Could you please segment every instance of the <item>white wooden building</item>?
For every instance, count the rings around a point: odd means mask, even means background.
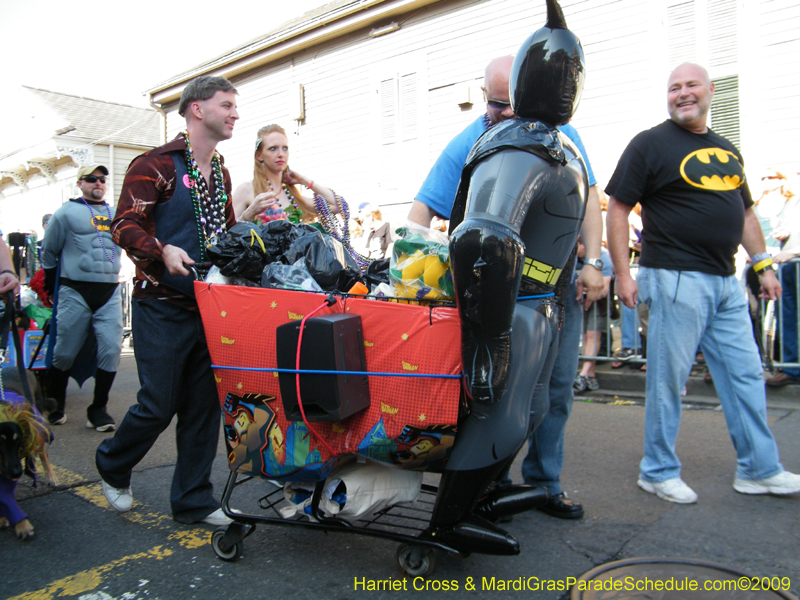
[[[252,41],[150,89],[151,100],[166,110],[166,139],[172,139],[185,124],[177,114],[177,100],[187,82],[200,74],[225,75],[237,86],[240,117],[233,139],[219,145],[236,185],[252,178],[253,148],[257,128],[275,121],[289,132],[292,168],[339,191],[354,208],[364,201],[379,205],[393,224],[400,224],[428,170],[448,140],[486,109],[480,92],[485,64],[496,56],[515,53],[525,38],[545,22],[545,0],[336,0]],[[580,132],[600,185],[604,186],[630,137],[666,119],[666,80],[671,69],[684,60],[706,65],[718,88],[712,110],[712,127],[732,139],[743,150],[749,182],[756,198],[761,190],[761,178],[768,168],[800,172],[800,60],[800,4],[793,0],[560,0],[569,26],[580,37],[586,54],[587,76],[583,99],[573,122]]]
[[[9,119],[19,119],[16,138],[5,136],[0,151],[0,222],[4,233],[16,231],[33,231],[42,237],[41,219],[44,214],[53,212],[65,202],[80,194],[75,184],[78,167],[85,164],[102,164],[110,170],[106,198],[111,205],[116,204],[127,167],[134,157],[161,144],[163,120],[158,111],[27,87],[18,91],[21,110],[13,115],[3,115],[3,126],[6,131],[14,124],[4,122]]]

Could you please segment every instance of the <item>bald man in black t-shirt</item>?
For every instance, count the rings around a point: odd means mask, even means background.
[[[752,335],[746,299],[734,273],[733,257],[740,243],[746,248],[760,277],[763,298],[778,299],[781,293],[746,182],[741,154],[732,143],[706,127],[714,88],[704,67],[686,63],[673,70],[668,83],[669,120],[636,136],[624,152],[605,191],[611,196],[607,218],[609,248],[616,272],[616,292],[626,306],[633,308],[639,299],[650,307],[644,456],[640,464],[639,487],[663,499],[678,503],[696,503],[697,495],[680,477],[681,464],[674,450],[681,414],[681,388],[689,375],[698,346],[702,349],[715,383],[737,454],[738,466],[733,488],[744,494],[788,494],[800,491],[800,476],[785,471],[779,461],[776,443],[766,423],[766,398],[760,356]],[[637,282],[631,278],[628,262],[628,215],[638,201],[643,207],[642,251]]]

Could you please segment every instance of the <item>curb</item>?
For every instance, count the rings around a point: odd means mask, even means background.
[[[593,392],[584,392],[574,395],[576,399],[583,397],[593,399],[600,397],[612,398],[616,397],[636,401],[643,404],[645,397],[646,373],[626,366],[619,369],[611,370],[610,362],[604,363],[597,362],[596,375],[601,388]],[[688,395],[682,397],[683,405],[719,406],[719,400],[714,385],[704,381],[704,368],[694,368],[686,384]],[[800,410],[800,385],[787,385],[777,388],[766,386],[767,407],[791,410]]]

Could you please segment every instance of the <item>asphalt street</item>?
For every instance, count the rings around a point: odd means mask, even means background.
[[[712,399],[686,405],[677,449],[684,465],[682,477],[701,497],[696,505],[674,505],[642,491],[636,485],[644,418],[643,404],[632,392],[618,397],[610,390],[577,399],[567,428],[563,482],[569,496],[583,503],[587,514],[581,521],[563,521],[535,511],[517,516],[505,527],[519,539],[523,549],[519,557],[470,556],[462,559],[438,552],[436,570],[428,580],[403,580],[395,556],[398,543],[368,537],[284,527],[260,527],[244,541],[244,556],[234,564],[219,560],[210,547],[211,526],[184,526],[170,519],[169,488],[175,456],[173,423],[134,473],[132,484],[136,504],[131,512],[117,515],[105,502],[94,465],[94,451],[105,435],[84,427],[93,384],[91,380],[81,390],[71,381],[67,406],[68,423],[56,428],[50,455],[60,480],[56,488],[21,480],[17,497],[36,528],[36,539],[20,543],[9,530],[0,533],[0,597],[30,600],[69,598],[104,600],[239,598],[312,598],[483,597],[566,598],[563,583],[609,561],[638,557],[677,557],[711,561],[758,576],[790,578],[792,594],[800,595],[800,497],[743,496],[734,491],[735,456],[723,416]],[[783,401],[768,410],[785,468],[800,473],[800,403]],[[132,356],[125,356],[111,395],[110,411],[119,421],[135,399],[138,383]],[[213,478],[218,495],[229,473],[221,443]],[[540,590],[500,591],[496,584],[521,578],[540,586]],[[270,484],[254,479],[245,495],[245,510],[255,511],[255,497]],[[519,460],[512,473],[519,482]]]

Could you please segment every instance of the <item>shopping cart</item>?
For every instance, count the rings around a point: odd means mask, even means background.
[[[356,297],[194,282],[196,295],[206,334],[223,413],[230,472],[222,497],[222,509],[235,522],[212,533],[212,548],[220,559],[233,562],[242,556],[244,539],[254,533],[257,523],[367,535],[401,542],[396,556],[405,573],[428,576],[434,568],[434,548],[459,555],[459,551],[433,539],[427,531],[438,487],[424,482],[415,501],[388,505],[375,513],[348,519],[324,511],[326,478],[336,475],[336,469],[354,460],[387,465],[395,472],[441,472],[453,444],[461,405],[460,324],[455,306],[443,304],[420,306]],[[302,337],[314,320],[335,322],[357,314],[363,339],[359,338],[366,369],[359,365],[358,351],[336,346],[330,352],[316,339]],[[255,494],[258,511],[231,508],[232,498],[239,487],[253,480],[266,481],[267,492]],[[309,384],[331,387],[331,396],[344,394],[333,409],[302,400]],[[337,410],[348,410],[348,393],[368,381],[369,406],[337,421]],[[297,355],[278,351],[279,339],[288,329],[297,329]],[[308,487],[309,495],[301,509],[286,497],[288,487]],[[334,366],[310,371],[305,359],[312,357],[327,359]],[[294,384],[292,395],[300,398],[281,395]]]

